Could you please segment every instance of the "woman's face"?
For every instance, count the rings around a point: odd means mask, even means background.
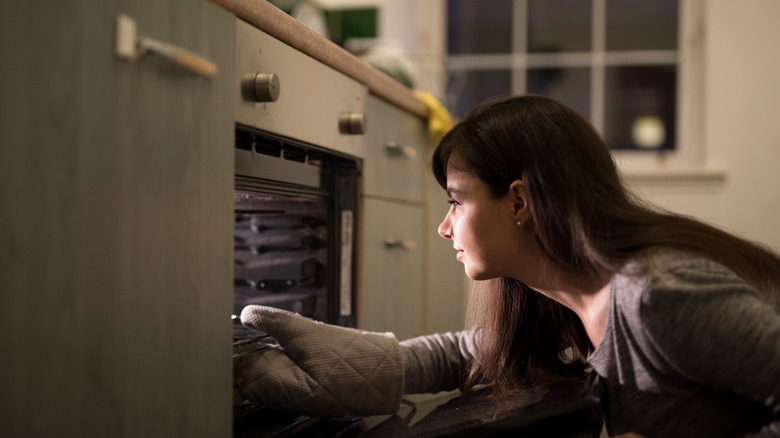
[[[452,240],[453,248],[457,251],[456,258],[462,262],[467,276],[474,280],[485,280],[498,277],[511,276],[515,274],[513,267],[517,263],[518,233],[515,216],[516,203],[511,191],[502,197],[495,200],[489,196],[487,186],[463,170],[465,166],[461,165],[457,155],[453,154],[449,160],[447,174],[447,192],[451,206],[438,229],[440,236]]]

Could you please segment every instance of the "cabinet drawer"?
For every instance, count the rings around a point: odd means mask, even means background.
[[[365,198],[364,206],[361,289],[360,308],[361,328],[372,331],[393,332],[401,340],[422,334],[422,303],[423,259],[422,255],[423,233],[423,208],[400,204],[388,201]]]
[[[365,140],[364,136],[366,87],[358,82],[313,58],[300,52],[245,22],[237,19],[236,28],[236,53],[242,55],[236,57],[236,80],[235,91],[237,98],[236,122],[258,128],[362,158],[365,154]]]
[[[424,167],[425,124],[423,120],[381,100],[374,96],[369,96],[367,106],[367,129],[366,136],[367,152],[364,171],[364,193],[372,195],[420,202],[423,198],[423,181]]]

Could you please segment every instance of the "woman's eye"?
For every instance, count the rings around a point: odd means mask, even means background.
[[[448,204],[450,204],[452,206],[457,206],[461,204],[457,201],[453,199],[448,199]]]

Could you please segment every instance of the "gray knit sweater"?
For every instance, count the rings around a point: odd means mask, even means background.
[[[627,266],[628,270],[612,277],[609,314],[606,331],[601,343],[588,359],[594,370],[602,377],[606,387],[606,423],[611,435],[634,432],[649,438],[682,437],[738,437],[747,436],[780,437],[780,293],[760,298],[757,292],[726,268],[709,260],[672,252],[655,252]],[[467,331],[451,334],[426,336],[401,342],[405,363],[407,392],[433,392],[456,387],[475,348],[476,331]]]

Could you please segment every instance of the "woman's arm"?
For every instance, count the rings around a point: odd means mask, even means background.
[[[431,393],[458,388],[465,376],[468,362],[472,359],[476,344],[477,328],[465,331],[422,336],[406,340],[401,342],[401,355],[403,362],[405,381],[405,393],[411,394],[418,393]]]

